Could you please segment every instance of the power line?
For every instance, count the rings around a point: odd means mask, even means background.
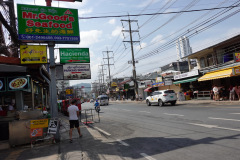
[[[167,12],[151,13],[139,14],[127,15],[123,15],[109,16],[111,15],[107,16],[103,16],[87,17],[79,17],[79,20],[84,19],[91,19],[106,18],[117,18],[124,17],[133,16],[131,17],[139,16],[143,16],[158,15],[160,14],[161,15],[169,14],[184,13],[198,12],[212,10],[217,10],[229,8],[235,8],[240,6],[238,5],[233,6],[221,7],[215,8],[211,8],[199,9],[193,10],[177,11]]]

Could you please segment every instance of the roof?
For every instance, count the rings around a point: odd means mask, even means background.
[[[0,65],[1,63],[4,64],[21,64],[20,58],[14,57],[10,57],[0,56]]]
[[[184,57],[182,58],[185,58],[193,56],[205,51],[210,50],[210,49],[219,47],[224,45],[225,44],[233,42],[231,41],[236,41],[236,40],[240,41],[240,33],[239,35],[232,37],[221,42],[213,45],[201,50],[191,54]]]

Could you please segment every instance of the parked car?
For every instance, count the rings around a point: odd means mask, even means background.
[[[175,105],[177,100],[177,96],[174,90],[160,90],[158,91],[154,91],[151,95],[146,98],[146,102],[148,106],[151,106],[152,104],[156,104],[160,106],[160,107],[164,105],[166,103],[171,103],[171,105]]]

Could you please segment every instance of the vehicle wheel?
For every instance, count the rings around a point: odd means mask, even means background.
[[[148,106],[151,106],[151,104],[148,99],[146,102]]]
[[[175,102],[171,102],[171,105],[174,106],[175,106],[176,102],[175,100]]]
[[[158,104],[161,108],[164,104],[160,98],[158,101]]]

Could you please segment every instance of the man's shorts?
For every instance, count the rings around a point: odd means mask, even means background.
[[[69,120],[70,124],[70,129],[75,127],[76,128],[80,127],[79,126],[79,121],[77,120]]]

